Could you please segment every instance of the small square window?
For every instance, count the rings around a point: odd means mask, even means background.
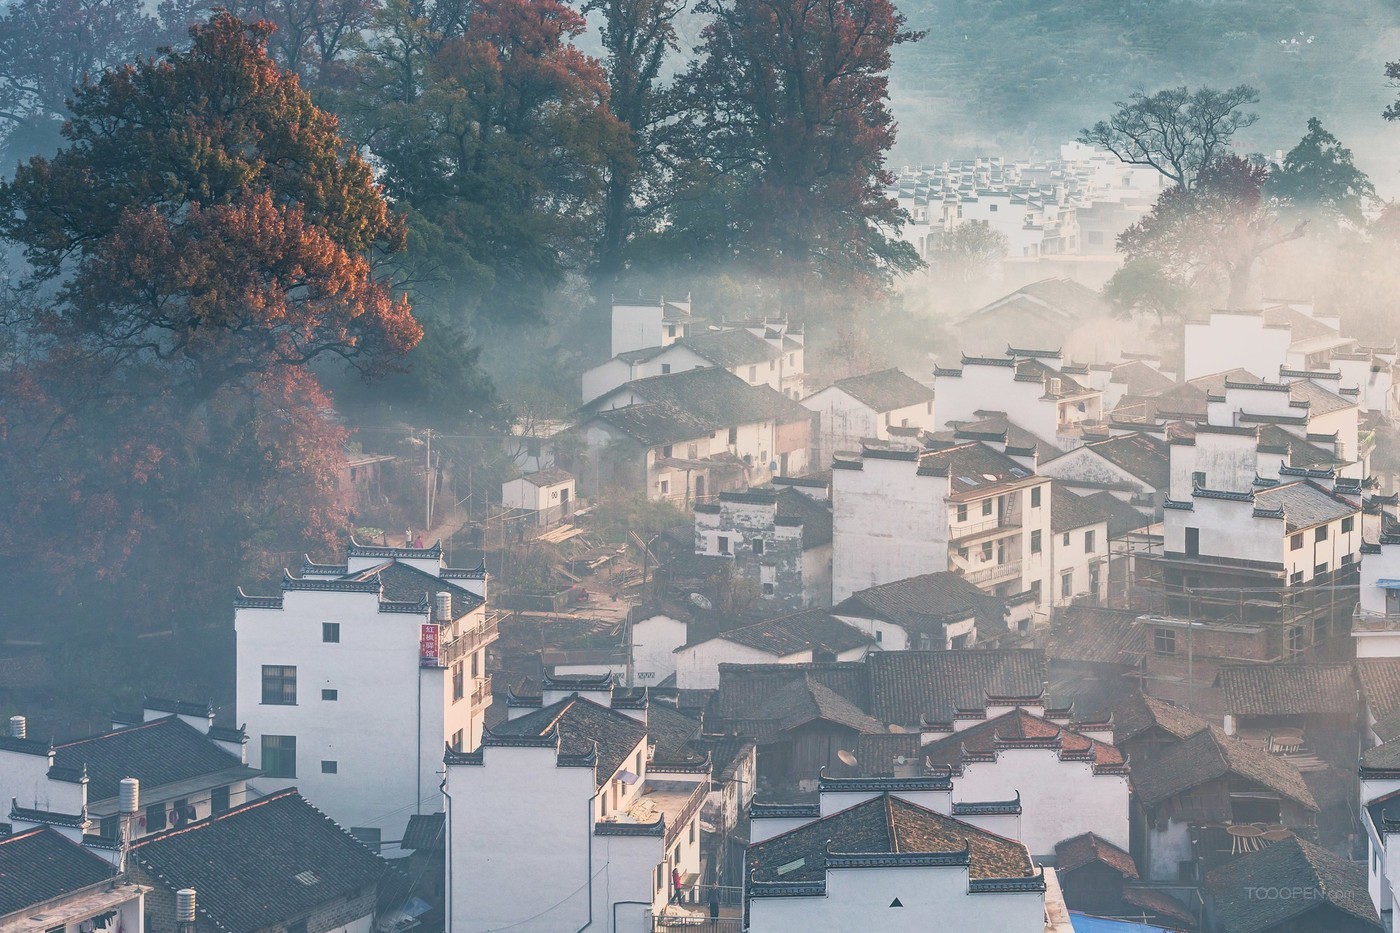
[[[717,539],[718,552],[723,555],[726,555],[730,553],[730,541],[728,536],[719,536]]]
[[[982,501],[982,516],[990,516],[993,511],[993,503],[991,499],[987,499]]]
[[[1303,548],[1303,535],[1300,533],[1295,533],[1290,538],[1290,550],[1298,550]]]
[[[762,591],[765,596],[770,596],[775,594],[775,584],[767,582],[762,584]]]
[[[321,691],[321,699],[324,701],[338,701],[338,689],[323,689]]]
[[[1315,540],[1319,542],[1322,541],[1327,540],[1328,536],[1328,525],[1320,525],[1315,531]]]
[[[338,762],[333,760],[321,760],[321,773],[326,774],[334,774],[338,773]]]
[[[1176,633],[1173,629],[1157,628],[1154,632],[1154,650],[1157,654],[1166,655],[1174,655],[1176,651]]]
[[[660,365],[661,374],[670,374],[672,370],[671,364],[667,363],[664,363]]]
[[[1351,533],[1354,529],[1354,517],[1347,517],[1342,520],[1340,529],[1342,533]]]
[[[340,624],[332,622],[322,622],[322,639],[324,643],[340,643]]]
[[[755,555],[762,555],[764,552],[764,540],[761,538],[753,538],[751,544],[752,550]]]
[[[956,508],[956,520],[959,522],[966,522],[968,515],[968,508],[966,504],[959,504]]]

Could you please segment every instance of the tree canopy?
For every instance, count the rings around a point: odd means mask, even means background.
[[[1226,152],[1234,135],[1257,120],[1257,114],[1243,112],[1242,107],[1259,102],[1258,91],[1244,84],[1222,91],[1205,86],[1193,92],[1185,87],[1169,88],[1150,95],[1138,92],[1115,104],[1119,109],[1109,118],[1080,131],[1079,142],[1107,150],[1127,164],[1150,166],[1175,184],[1189,191],[1204,168]]]
[[[1378,201],[1374,186],[1367,175],[1355,166],[1350,149],[1342,146],[1337,138],[1325,129],[1317,116],[1308,120],[1308,131],[1296,146],[1285,155],[1281,165],[1269,177],[1268,192],[1297,212],[1334,221],[1343,221],[1358,227],[1365,222],[1364,209]]]

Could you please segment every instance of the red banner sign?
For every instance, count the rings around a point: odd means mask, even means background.
[[[434,667],[438,665],[439,659],[439,626],[435,624],[423,624],[421,628],[420,645],[420,665],[426,667]]]

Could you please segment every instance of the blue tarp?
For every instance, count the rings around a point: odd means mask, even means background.
[[[1074,911],[1070,911],[1071,922],[1075,933],[1173,933],[1169,929],[1153,925],[1127,921],[1109,919],[1091,916]]]

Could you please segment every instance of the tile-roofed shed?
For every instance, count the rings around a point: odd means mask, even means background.
[[[1255,746],[1230,737],[1217,727],[1211,726],[1162,751],[1149,769],[1141,769],[1133,775],[1133,788],[1144,805],[1151,807],[1208,782],[1231,775],[1243,778],[1288,798],[1308,809],[1317,810],[1316,802],[1297,768]]]
[[[728,369],[744,365],[763,363],[780,358],[782,351],[764,339],[741,327],[722,331],[707,331],[684,338],[677,342],[717,366]]]
[[[1068,490],[1062,482],[1052,482],[1051,509],[1051,534],[1059,534],[1101,523],[1107,525],[1109,514],[1097,501],[1078,495]]]
[[[201,777],[241,770],[243,778],[254,775],[237,757],[176,716],[170,716],[57,745],[55,749],[55,766],[76,771],[86,768],[89,777],[88,796],[90,803],[118,797],[121,778],[136,777],[145,788],[151,789]]]
[[[750,846],[746,858],[747,873],[756,883],[776,881],[818,883],[825,881],[828,854],[901,854],[969,851],[968,873],[972,879],[1030,878],[1036,872],[1024,845],[885,793],[827,817]]]
[[[1372,716],[1376,717],[1378,726],[1400,713],[1400,658],[1366,658],[1355,661],[1355,668],[1362,695]]]
[[[727,630],[719,634],[718,638],[782,657],[823,647],[837,653],[872,644],[873,639],[831,615],[825,609],[810,609]]]
[[[1170,458],[1169,447],[1165,441],[1151,434],[1139,432],[1117,436],[1085,445],[1096,454],[1125,472],[1137,478],[1150,488],[1160,490],[1166,489],[1170,478]]]
[[[950,722],[959,708],[984,708],[988,696],[1027,698],[1041,696],[1046,685],[1046,658],[1043,651],[1035,649],[958,649],[942,651],[911,651],[877,652],[864,662],[870,667],[871,714],[883,722],[916,728],[922,722]]]
[[[1275,929],[1314,930],[1343,929],[1313,913],[1329,906],[1347,917],[1346,931],[1384,930],[1369,895],[1365,863],[1348,861],[1315,844],[1292,837],[1226,863],[1208,874],[1205,885],[1212,897],[1222,933],[1260,933]],[[1261,897],[1256,894],[1262,885],[1270,890],[1306,892],[1308,896],[1286,897]]]
[[[0,837],[0,918],[43,902],[113,878],[116,873],[112,864],[48,827],[39,827],[17,834]]]
[[[857,618],[876,619],[898,625],[911,633],[926,633],[942,642],[944,624],[976,616],[978,621],[985,624],[1004,623],[1005,603],[988,595],[960,575],[949,571],[939,571],[875,586],[854,593],[832,609],[832,614]]]
[[[1335,715],[1352,715],[1356,710],[1356,692],[1351,665],[1346,663],[1318,664],[1232,665],[1221,667],[1218,676],[1226,711],[1235,716],[1302,715],[1316,714]]]
[[[142,839],[133,846],[131,856],[143,874],[170,891],[191,887],[197,890],[201,924],[228,933],[246,933],[294,921],[317,909],[377,885],[387,864],[294,791],[289,789],[260,798],[205,820]]]
[[[892,368],[881,371],[837,380],[832,385],[876,412],[888,412],[933,400],[934,394],[932,389],[920,383],[897,368]]]
[[[596,747],[598,756],[596,771],[598,786],[603,786],[626,761],[633,751],[647,736],[646,725],[624,714],[610,709],[577,694],[573,694],[550,705],[499,725],[490,731],[491,736],[544,737],[557,729],[560,755],[587,757]]]
[[[1209,728],[1210,723],[1191,712],[1152,696],[1135,692],[1120,699],[1111,711],[1115,742],[1125,743],[1156,728],[1178,739],[1183,739]]]
[[[1136,866],[1130,854],[1092,833],[1085,833],[1057,843],[1055,850],[1056,857],[1055,866],[1058,872],[1072,871],[1094,862],[1099,862],[1109,866],[1127,878],[1135,879],[1139,877]]]
[[[1289,533],[1356,514],[1360,511],[1359,505],[1353,504],[1341,496],[1324,489],[1310,480],[1302,480],[1256,491],[1254,500],[1256,510],[1272,510],[1283,509],[1287,529]]]

